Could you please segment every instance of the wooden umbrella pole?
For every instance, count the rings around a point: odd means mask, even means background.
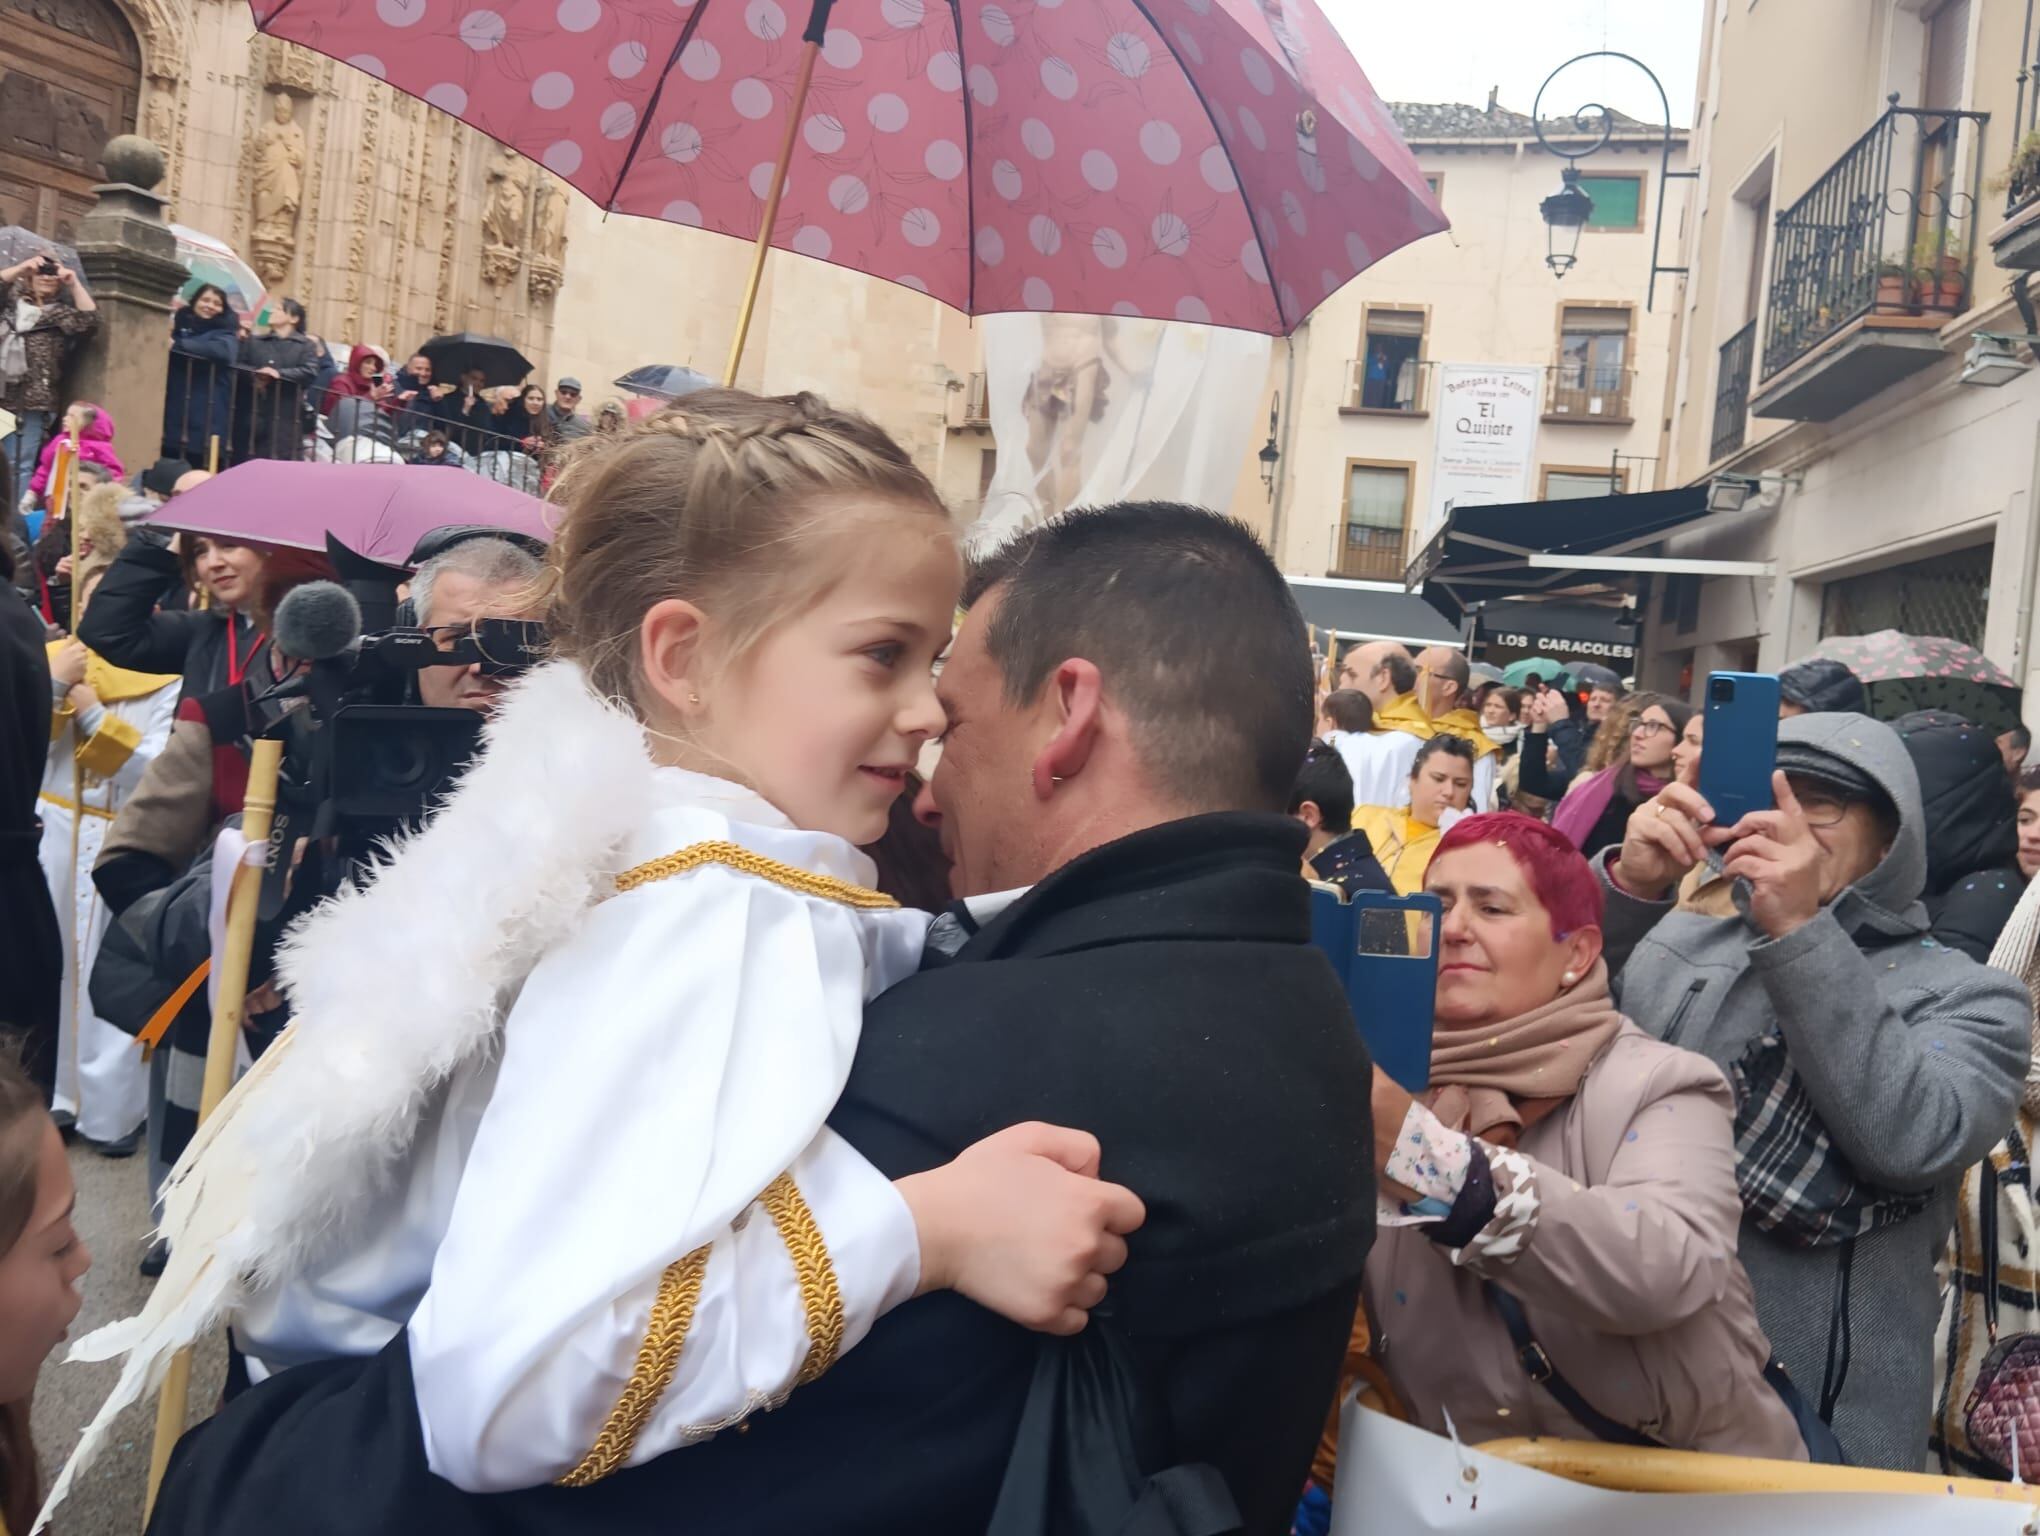
[[[821,0],[806,35],[801,61],[770,189],[765,205],[723,380],[724,387],[734,387],[759,292],[762,276],[789,168],[822,39],[829,3]]]
[[[261,892],[259,871],[243,865],[233,872],[226,914],[224,946],[214,978],[215,996],[197,1123],[202,1126],[230,1090],[243,1016]],[[145,1524],[154,1507],[171,1451],[184,1430],[190,1385],[190,1350],[185,1348],[173,1358],[159,1397],[145,1503]],[[253,744],[241,831],[251,847],[268,843],[278,794],[283,743],[265,738]]]

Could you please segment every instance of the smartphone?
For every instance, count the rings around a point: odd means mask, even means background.
[[[1415,1094],[1428,1087],[1432,1043],[1437,968],[1436,937],[1443,907],[1436,897],[1420,893],[1408,897],[1362,891],[1347,900],[1337,887],[1312,882],[1312,940],[1327,954],[1343,986],[1357,1026],[1374,1064],[1406,1090]]]
[[[1729,828],[1749,812],[1770,809],[1774,803],[1771,779],[1775,768],[1780,695],[1776,675],[1733,672],[1713,672],[1707,679],[1704,706],[1704,728],[1698,790],[1715,812],[1715,825]]]

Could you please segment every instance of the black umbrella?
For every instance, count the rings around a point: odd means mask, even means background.
[[[678,365],[645,365],[630,371],[613,382],[615,386],[644,397],[670,402],[702,388],[712,387],[716,381],[693,369]]]
[[[455,383],[467,372],[478,370],[484,374],[484,387],[516,386],[534,370],[534,366],[511,341],[470,331],[434,337],[416,350],[433,362],[435,381]]]

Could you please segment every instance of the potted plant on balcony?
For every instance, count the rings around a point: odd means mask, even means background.
[[[1874,299],[1875,309],[1880,313],[1898,313],[1911,311],[1915,305],[1913,269],[1902,262],[1885,261],[1879,263],[1876,269],[1877,280]]]
[[[2040,130],[2032,130],[2021,139],[2005,169],[1986,184],[1987,191],[2007,194],[2007,220],[1989,239],[1996,264],[2008,270],[2040,270]]]
[[[1918,301],[1922,308],[1932,312],[1959,313],[1965,306],[1967,292],[1966,245],[1960,234],[1945,233],[1938,237],[1930,233],[1921,235],[1914,248],[1914,266],[1918,283]]]

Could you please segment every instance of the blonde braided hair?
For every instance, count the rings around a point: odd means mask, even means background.
[[[562,509],[544,591],[555,648],[584,665],[596,690],[645,714],[639,691],[639,628],[648,610],[673,597],[694,603],[715,620],[718,665],[733,664],[777,618],[804,609],[830,587],[843,566],[842,542],[869,531],[873,517],[920,516],[949,538],[949,516],[931,483],[893,439],[862,415],[836,410],[811,393],[768,398],[733,390],[704,390],[619,432],[586,437],[569,448],[551,498]]]

